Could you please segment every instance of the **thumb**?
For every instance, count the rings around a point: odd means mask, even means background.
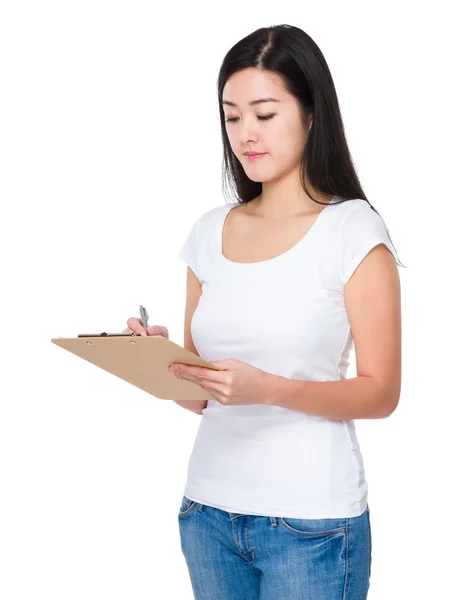
[[[224,370],[231,369],[234,364],[233,359],[226,359],[224,360],[220,360],[210,361],[212,365],[213,365],[219,369],[217,370]]]

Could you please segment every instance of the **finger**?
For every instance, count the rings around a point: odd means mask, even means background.
[[[149,335],[158,336],[168,337],[168,332],[166,327],[162,326],[155,325],[147,328],[147,331]]]
[[[177,367],[179,373],[185,376],[187,376],[195,379],[195,381],[203,381],[209,383],[221,384],[225,384],[227,379],[227,371],[222,371],[211,369],[204,367],[195,366],[191,365],[185,365]]]
[[[137,328],[136,327],[142,326],[142,324],[141,319],[139,319],[135,317],[132,317],[128,319],[127,324],[133,331]]]
[[[196,381],[190,378],[180,377],[176,378],[184,381],[188,381],[189,383],[193,383],[197,385],[204,390],[210,393],[214,398],[219,400],[227,397],[225,395],[226,391],[226,387],[225,385],[210,381]]]
[[[128,327],[131,331],[136,333],[140,335],[147,335],[146,331],[143,326],[142,323],[141,319],[139,319],[135,317],[131,317],[127,322]]]
[[[134,328],[134,331],[138,334],[142,336],[146,336],[148,335],[145,328],[143,327],[141,319],[136,319],[136,324]]]

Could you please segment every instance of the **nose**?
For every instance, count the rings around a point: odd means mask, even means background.
[[[257,126],[250,121],[246,121],[245,124],[242,124],[240,130],[240,141],[243,146],[246,147],[251,144],[256,145],[259,139],[259,136],[257,132]]]

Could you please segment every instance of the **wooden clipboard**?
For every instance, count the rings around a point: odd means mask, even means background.
[[[58,346],[126,381],[160,399],[169,400],[197,400],[214,399],[210,393],[192,382],[176,379],[172,373],[168,371],[168,367],[174,362],[206,367],[211,369],[218,370],[214,365],[197,355],[162,336],[139,336],[105,337],[54,338],[50,340]]]

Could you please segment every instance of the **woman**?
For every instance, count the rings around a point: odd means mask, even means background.
[[[216,370],[180,364],[172,365],[178,378],[196,383],[209,393],[209,400],[193,402],[192,410],[203,415],[189,464],[187,482],[178,517],[182,546],[196,600],[302,600],[360,600],[367,597],[371,567],[371,529],[363,462],[355,431],[354,418],[385,418],[395,410],[400,396],[401,351],[400,284],[394,250],[383,221],[367,201],[351,161],[333,82],[323,55],[313,40],[299,28],[282,25],[259,29],[236,44],[225,57],[219,74],[218,91],[226,175],[234,189],[237,201],[208,210],[194,224],[179,254],[188,266],[185,346],[217,366]],[[357,378],[345,379],[353,340],[356,352]],[[163,333],[158,326],[148,333]]]

